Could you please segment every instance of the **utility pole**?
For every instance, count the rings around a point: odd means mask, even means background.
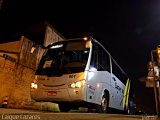
[[[153,73],[154,81],[153,79],[154,89],[155,99],[156,109],[156,113],[159,114],[159,110],[158,97],[157,92],[158,94],[157,89],[157,82],[156,84],[157,77],[155,73],[156,71],[155,67],[156,65],[155,66],[154,53],[158,52],[155,50],[151,50],[151,59],[153,66]]]
[[[158,57],[157,58],[158,68],[159,74],[160,72],[160,45],[158,45],[157,48],[157,55]],[[160,109],[160,88],[159,83],[160,85],[159,81],[160,83],[160,76],[158,76],[158,81],[157,79],[158,87],[158,94],[159,98],[158,96],[159,102],[158,100],[159,104],[158,108]],[[160,115],[160,114],[159,113],[159,115]]]

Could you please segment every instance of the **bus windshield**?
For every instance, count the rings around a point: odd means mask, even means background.
[[[88,58],[89,53],[89,49],[85,47],[84,41],[82,42],[65,42],[62,44],[57,44],[53,46],[50,47],[47,52],[46,55],[43,56],[41,60],[38,68],[36,72],[37,75],[57,76],[65,74],[68,74],[80,72],[84,71]]]

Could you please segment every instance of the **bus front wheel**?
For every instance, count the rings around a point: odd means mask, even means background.
[[[59,110],[62,112],[69,112],[70,111],[70,107],[69,104],[65,103],[60,103],[59,106]]]
[[[97,112],[102,113],[107,113],[108,111],[108,100],[106,94],[104,94],[101,99],[101,105],[97,105]]]

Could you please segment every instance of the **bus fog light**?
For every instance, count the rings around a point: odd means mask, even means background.
[[[79,91],[75,91],[76,94],[79,94]]]

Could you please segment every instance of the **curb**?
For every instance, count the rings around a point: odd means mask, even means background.
[[[33,103],[31,104],[33,105],[28,105],[23,108],[28,109],[39,110],[43,111],[56,112],[60,112],[58,105],[59,104],[48,102],[35,102]]]

